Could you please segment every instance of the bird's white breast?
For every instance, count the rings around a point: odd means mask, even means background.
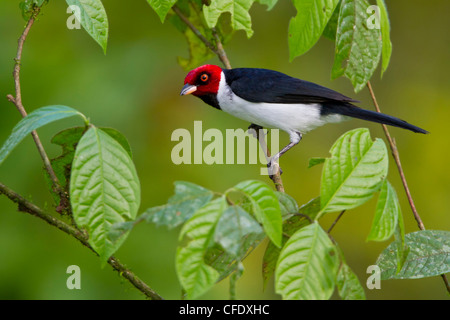
[[[256,103],[247,101],[234,94],[226,82],[225,77],[222,71],[217,98],[220,106],[222,110],[236,117],[267,128],[277,128],[285,131],[289,133],[293,131],[297,131],[301,133],[305,133],[324,124],[331,122],[339,122],[343,120],[341,116],[337,115],[329,115],[324,117],[320,115],[320,105],[316,104],[294,104],[272,103]]]

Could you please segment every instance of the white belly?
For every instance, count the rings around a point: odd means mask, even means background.
[[[301,133],[305,133],[325,124],[331,122],[338,122],[342,121],[344,117],[337,115],[329,115],[324,117],[320,115],[320,106],[317,104],[299,104],[253,103],[245,100],[234,94],[226,84],[223,76],[219,85],[219,92],[217,97],[222,110],[236,117],[267,128],[277,128],[285,131],[289,133],[296,131]]]

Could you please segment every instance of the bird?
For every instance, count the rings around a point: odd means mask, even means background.
[[[311,82],[292,77],[277,71],[260,68],[244,68],[224,69],[216,65],[208,64],[197,67],[186,74],[180,96],[191,94],[199,98],[209,105],[250,123],[249,129],[273,128],[282,130],[288,134],[290,143],[269,159],[268,168],[273,168],[274,163],[279,161],[280,157],[300,142],[304,134],[327,123],[337,123],[351,118],[355,118],[402,128],[418,133],[426,134],[428,131],[393,116],[361,108],[353,104],[360,102],[333,90]]]

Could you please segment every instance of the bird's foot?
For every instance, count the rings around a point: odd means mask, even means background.
[[[268,170],[269,178],[273,180],[273,176],[279,173],[281,175],[283,172],[281,168],[276,160],[272,158],[268,163],[267,166]]]

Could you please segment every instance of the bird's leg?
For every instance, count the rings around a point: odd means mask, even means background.
[[[269,164],[270,162],[270,152],[268,149],[266,142],[264,138],[264,132],[259,130],[263,130],[263,127],[252,123],[248,128],[249,132],[250,133],[258,140],[263,151],[266,159],[269,172],[269,176],[272,180],[274,172],[272,172],[274,168],[271,168]],[[278,168],[280,172],[280,174],[282,174],[282,170],[278,165]],[[262,137],[261,135],[262,132]]]
[[[291,142],[280,151],[278,153],[271,157],[269,162],[268,163],[269,176],[271,177],[273,174],[275,169],[274,167],[276,162],[279,168],[278,162],[279,158],[285,153],[300,142],[302,138],[302,134],[299,132],[295,131],[291,133],[290,134],[290,138]],[[280,169],[280,175],[282,172],[280,167]]]
[[[264,129],[262,128],[264,127],[251,123],[248,128],[248,132],[252,134],[257,140],[259,137],[260,130]]]

